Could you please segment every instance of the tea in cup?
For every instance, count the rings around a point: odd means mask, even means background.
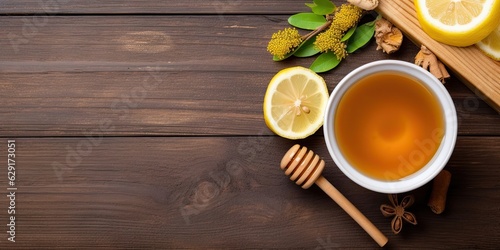
[[[452,153],[456,141],[457,129],[456,111],[451,97],[440,81],[422,68],[407,62],[392,60],[382,60],[363,65],[344,77],[331,94],[327,107],[324,123],[325,140],[330,154],[341,171],[356,183],[371,190],[384,193],[400,193],[418,188],[434,178],[444,167]]]

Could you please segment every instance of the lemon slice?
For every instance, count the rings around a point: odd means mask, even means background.
[[[432,38],[438,41],[449,45],[458,46],[468,46],[476,43],[480,41],[490,34],[500,23],[500,0],[414,0],[418,19],[424,31]]]
[[[277,73],[272,79],[269,84],[264,98],[263,107],[264,117],[266,124],[273,132],[282,137],[290,139],[303,139],[313,134],[322,126],[323,122],[324,114],[329,96],[326,84],[323,78],[311,70],[303,67],[298,66],[284,69]]]
[[[476,44],[480,50],[481,50],[486,54],[492,58],[498,61],[500,61],[500,25],[499,25],[496,30],[495,30],[488,36],[487,37]]]

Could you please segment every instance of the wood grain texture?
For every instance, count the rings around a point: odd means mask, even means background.
[[[201,1],[197,0],[185,1],[132,0],[125,2],[121,0],[25,0],[3,0],[0,4],[0,13],[11,14],[83,14],[128,14],[132,13],[137,14],[191,14],[195,13],[204,14],[215,14],[219,15],[232,14],[286,14],[295,13],[301,11],[308,11],[304,1],[289,1],[285,4],[276,4],[276,2],[263,0],[211,0]]]
[[[288,148],[297,142],[312,149],[326,160],[324,175],[384,233],[389,237],[388,249],[413,248],[497,248],[500,243],[500,197],[498,180],[500,176],[500,118],[497,112],[482,101],[454,75],[445,86],[452,97],[458,112],[459,134],[455,150],[446,168],[452,173],[446,211],[436,216],[426,205],[430,190],[430,184],[412,192],[418,200],[409,210],[417,216],[418,226],[405,224],[401,236],[391,234],[390,219],[381,215],[378,205],[389,202],[386,195],[372,192],[354,184],[336,168],[327,151],[321,131],[305,140],[293,141],[280,138],[267,129],[262,118],[262,101],[268,82],[278,70],[295,65],[309,66],[312,58],[273,62],[265,48],[272,33],[287,26],[288,15],[307,10],[302,0],[282,1],[247,0],[243,1],[210,0],[206,1],[30,0],[0,0],[0,162],[6,162],[6,141],[16,139],[16,243],[8,243],[6,232],[0,238],[0,249],[330,249],[378,248],[371,238],[325,194],[317,186],[304,191],[288,179],[279,168],[279,161]],[[394,59],[412,62],[419,48],[406,38],[401,50],[391,55],[380,53],[373,42],[341,63],[337,69],[322,75],[331,91],[344,76],[360,65],[379,59]],[[0,222],[7,225],[6,166],[1,172]]]
[[[263,123],[261,104],[268,82],[277,71],[286,67],[298,65],[309,66],[313,59],[296,59],[283,62],[273,62],[265,48],[271,33],[288,25],[284,16],[258,16],[225,16],[222,21],[216,16],[132,16],[128,17],[102,16],[48,17],[46,23],[30,33],[22,33],[26,28],[23,19],[32,17],[0,17],[0,21],[7,36],[0,36],[0,92],[2,121],[0,125],[0,133],[5,136],[84,136],[88,133],[99,133],[107,135],[241,135],[272,134]],[[456,78],[452,77],[446,85],[456,103],[460,124],[459,133],[471,135],[500,135],[499,118],[498,113],[481,101]],[[359,52],[351,55],[336,69],[323,75],[331,92],[342,78],[356,67],[371,61],[383,59],[395,59],[411,61],[419,49],[406,39],[400,52],[392,55],[386,55],[376,50],[373,42]],[[100,132],[99,127],[103,123],[112,123],[112,129]]]
[[[281,157],[294,142],[273,136],[250,136],[246,137],[216,138],[179,137],[173,138],[104,138],[94,141],[84,138],[17,139],[18,177],[17,214],[17,241],[15,245],[0,241],[0,248],[7,249],[32,247],[58,249],[74,247],[90,248],[98,246],[105,248],[167,249],[177,248],[282,248],[376,248],[376,243],[317,186],[305,191],[289,180],[279,168]],[[302,142],[322,157],[327,162],[323,176],[331,182],[379,228],[389,237],[389,248],[415,247],[428,249],[446,245],[452,248],[493,248],[500,244],[499,232],[500,206],[499,185],[500,171],[498,167],[500,142],[497,137],[471,137],[459,138],[455,151],[446,167],[453,175],[449,191],[446,211],[440,215],[433,214],[426,204],[430,189],[429,184],[413,192],[416,196],[416,202],[409,210],[415,214],[419,225],[404,224],[402,235],[394,236],[390,229],[390,219],[382,216],[377,206],[389,202],[386,195],[372,192],[355,185],[337,169],[329,156],[322,137],[308,138]],[[0,221],[6,221],[6,212],[1,212]],[[1,154],[0,160],[5,161],[7,155]],[[6,204],[6,197],[2,195],[1,203]]]
[[[0,108],[2,119],[0,126],[0,133],[5,136],[84,136],[88,133],[98,133],[102,135],[231,135],[272,134],[265,125],[259,100],[263,99],[267,81],[272,77],[272,73],[233,73],[229,76],[223,73],[218,74],[207,72],[158,72],[158,82],[147,72],[137,72],[109,73],[105,72],[85,73],[56,73],[39,74],[2,74],[0,98],[3,104]],[[458,113],[460,135],[500,135],[499,115],[459,82],[450,82],[446,85],[452,94]],[[101,124],[109,124],[109,129],[100,129]],[[329,81],[329,89],[333,89],[336,83]],[[327,81],[335,78],[327,75]],[[230,93],[222,97],[220,93]],[[241,79],[236,84],[234,79]]]
[[[470,46],[461,48],[447,45],[438,42],[429,37],[421,28],[416,15],[413,0],[381,0],[377,10],[379,12],[396,26],[402,30],[404,34],[414,41],[415,44],[419,45],[423,44],[428,48],[446,65],[467,84],[482,98],[486,101],[500,113],[500,62],[494,60],[486,56],[475,46]]]

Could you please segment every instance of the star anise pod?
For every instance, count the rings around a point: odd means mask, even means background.
[[[384,204],[380,206],[380,210],[385,217],[395,216],[394,217],[391,223],[391,227],[393,232],[397,234],[401,231],[403,223],[403,219],[411,224],[416,225],[417,221],[415,215],[404,210],[409,207],[414,203],[414,199],[413,195],[409,195],[404,197],[400,204],[398,201],[397,194],[389,194],[389,199],[391,202],[392,206],[390,205]]]

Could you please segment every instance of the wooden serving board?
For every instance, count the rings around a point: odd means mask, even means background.
[[[379,7],[375,10],[397,27],[410,39],[419,46],[423,44],[429,49],[470,88],[474,91],[476,95],[483,99],[500,113],[500,62],[493,60],[482,53],[476,46],[460,47],[449,46],[436,41],[431,38],[422,30],[417,18],[413,0],[380,0]]]

